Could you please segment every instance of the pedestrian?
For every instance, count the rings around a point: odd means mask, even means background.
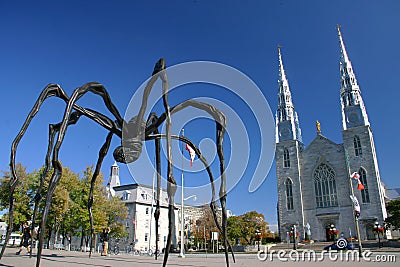
[[[23,224],[22,237],[22,238],[19,251],[16,252],[17,255],[19,255],[22,251],[23,248],[26,248],[27,252],[30,253],[31,245],[30,247],[31,239],[31,235],[30,228],[28,222],[27,222]]]
[[[108,227],[109,228],[104,228],[102,233],[100,237],[100,241],[101,241],[103,246],[103,250],[101,254],[101,256],[107,256],[108,252],[108,246],[109,236],[110,228]]]

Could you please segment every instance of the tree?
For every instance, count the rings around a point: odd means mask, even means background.
[[[227,235],[229,240],[231,240],[232,244],[236,244],[240,243],[238,242],[242,237],[242,225],[241,218],[238,216],[232,216],[228,218],[227,223]]]
[[[260,237],[262,238],[267,232],[267,223],[265,222],[264,215],[259,213],[255,211],[251,211],[246,213],[239,216],[233,216],[228,219],[228,226],[227,230],[228,238],[235,243],[237,239],[241,239],[241,243],[246,244],[251,244]],[[258,231],[262,236],[256,236]]]
[[[206,242],[210,242],[211,238],[211,232],[219,232],[217,227],[216,226],[212,212],[209,206],[205,205],[201,207],[201,214],[202,214],[201,218],[196,220],[194,229],[192,229],[191,234],[194,238],[195,243],[197,243],[204,244],[204,240],[205,238]],[[220,217],[219,220],[220,222]]]
[[[387,219],[386,217],[386,222],[395,229],[400,229],[400,198],[395,200],[389,201],[386,205],[387,213],[388,211],[389,215]]]
[[[128,216],[128,209],[126,205],[117,197],[113,197],[105,202],[104,213],[105,211],[107,224],[111,229],[110,236],[117,238],[127,237],[128,233],[126,230],[125,225],[124,223]]]
[[[107,199],[107,195],[103,186],[104,180],[103,176],[100,172],[94,185],[93,196],[93,206],[92,206],[94,233],[97,234],[101,232],[105,227],[111,227],[110,236],[120,238],[127,235],[124,222],[128,216],[128,210],[124,203],[118,198]],[[83,173],[83,177],[81,180],[80,194],[78,194],[80,213],[81,217],[80,224],[82,240],[85,239],[87,245],[89,240],[87,234],[90,233],[90,225],[88,207],[87,209],[90,187],[90,185],[94,170],[93,166],[89,166]]]
[[[55,190],[51,201],[51,205],[46,225],[45,239],[49,242],[52,235],[55,242],[60,233],[71,242],[71,236],[77,235],[82,237],[82,246],[84,241],[88,244],[89,239],[87,235],[90,231],[88,204],[88,200],[90,185],[94,170],[92,166],[86,168],[81,179],[77,174],[67,167],[63,167],[62,175]],[[94,185],[93,204],[92,208],[95,233],[100,233],[104,227],[111,227],[111,235],[119,238],[127,235],[124,222],[128,215],[127,208],[119,198],[107,199],[104,184],[103,176],[100,172]],[[14,231],[18,230],[22,224],[31,219],[33,214],[34,198],[39,188],[40,180],[43,175],[44,167],[37,171],[28,174],[25,167],[18,163],[16,169],[19,181],[14,194],[15,201],[14,208]],[[4,176],[0,180],[0,209],[5,209],[9,207],[10,189],[10,172],[3,172]],[[39,212],[34,224],[38,225],[41,219],[41,215],[44,207],[47,190],[53,171],[49,171],[44,179],[44,185],[40,193],[43,196],[39,204]],[[6,214],[3,218],[8,219]]]
[[[18,176],[19,180],[14,192],[14,200],[13,231],[19,230],[22,224],[31,219],[32,213],[32,204],[30,196],[31,194],[34,175],[26,173],[26,167],[19,163],[16,166],[16,172]],[[9,208],[10,190],[10,181],[11,173],[3,171],[3,176],[0,180],[0,210]],[[4,215],[3,219],[8,220],[8,215]]]

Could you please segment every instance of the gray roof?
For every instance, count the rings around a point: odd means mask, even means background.
[[[400,188],[396,188],[392,189],[386,189],[386,195],[389,200],[393,200],[398,199],[400,198]]]

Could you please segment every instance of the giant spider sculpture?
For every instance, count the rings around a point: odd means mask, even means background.
[[[14,197],[14,191],[19,181],[15,166],[15,158],[18,145],[31,122],[46,99],[53,96],[60,98],[67,104],[61,123],[49,125],[49,141],[45,161],[45,167],[41,176],[39,188],[34,198],[35,202],[32,226],[32,230],[37,216],[39,203],[42,198],[40,193],[44,185],[44,179],[52,167],[53,171],[48,187],[38,233],[38,245],[36,266],[39,267],[42,253],[45,225],[49,213],[52,196],[62,174],[62,167],[58,155],[68,126],[76,124],[81,116],[85,116],[109,131],[105,141],[100,150],[94,173],[92,177],[88,203],[91,230],[90,257],[94,241],[94,233],[92,209],[93,201],[93,187],[100,170],[103,160],[108,152],[112,137],[115,135],[121,139],[121,145],[114,150],[113,155],[116,161],[127,164],[136,161],[141,154],[143,141],[155,140],[156,168],[157,174],[156,209],[154,213],[156,228],[156,237],[158,237],[158,222],[160,214],[160,200],[161,172],[160,140],[165,137],[168,164],[167,169],[167,189],[169,206],[168,211],[169,227],[167,240],[163,262],[163,266],[166,266],[171,245],[174,217],[174,197],[177,189],[177,185],[172,173],[171,139],[175,139],[185,143],[192,147],[207,171],[211,183],[212,197],[210,205],[216,225],[221,233],[224,244],[226,265],[229,266],[228,251],[231,247],[227,238],[226,187],[225,166],[223,148],[223,142],[226,126],[226,119],[223,113],[210,104],[192,100],[185,101],[171,108],[168,102],[168,80],[165,68],[165,59],[160,59],[155,65],[153,73],[144,90],[142,103],[138,115],[126,122],[121,116],[103,85],[96,82],[87,83],[75,89],[70,98],[58,84],[50,84],[44,88],[12,144],[10,162],[11,176],[10,185],[9,222],[7,230],[5,244],[7,244],[13,227]],[[171,115],[189,106],[191,106],[209,113],[215,121],[216,127],[217,152],[220,164],[221,183],[219,193],[220,204],[222,209],[222,225],[217,221],[214,178],[207,160],[203,157],[199,149],[188,138],[171,134]],[[162,95],[165,112],[159,116],[152,112],[145,123],[144,116],[147,105],[148,98],[154,84],[159,77],[162,82]],[[115,121],[94,110],[80,106],[75,102],[89,91],[102,98],[107,108],[115,118]],[[160,133],[158,128],[164,121],[166,125],[166,134]],[[3,246],[0,255],[0,260],[3,255],[6,246]],[[156,251],[158,250],[158,240],[155,241]],[[236,261],[232,252],[233,261]]]

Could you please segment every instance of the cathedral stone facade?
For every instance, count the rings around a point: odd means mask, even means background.
[[[279,102],[276,115],[276,170],[278,190],[278,221],[281,240],[286,240],[295,225],[301,240],[310,234],[312,240],[327,241],[332,239],[331,231],[333,227],[345,237],[357,237],[354,207],[350,195],[354,195],[358,200],[361,210],[358,220],[360,235],[362,240],[375,238],[372,229],[377,220],[381,225],[387,216],[384,199],[384,189],[380,177],[372,131],[354,72],[346,51],[341,33],[338,26],[338,34],[341,53],[340,62],[340,80],[341,86],[340,93],[343,129],[342,133],[343,143],[337,144],[322,135],[318,121],[317,124],[316,137],[307,147],[302,143],[300,123],[292,101],[290,89],[283,65],[281,51],[278,47],[280,68],[279,75]],[[364,185],[364,190],[357,190],[358,180],[349,178],[355,172],[359,173],[359,181]]]

